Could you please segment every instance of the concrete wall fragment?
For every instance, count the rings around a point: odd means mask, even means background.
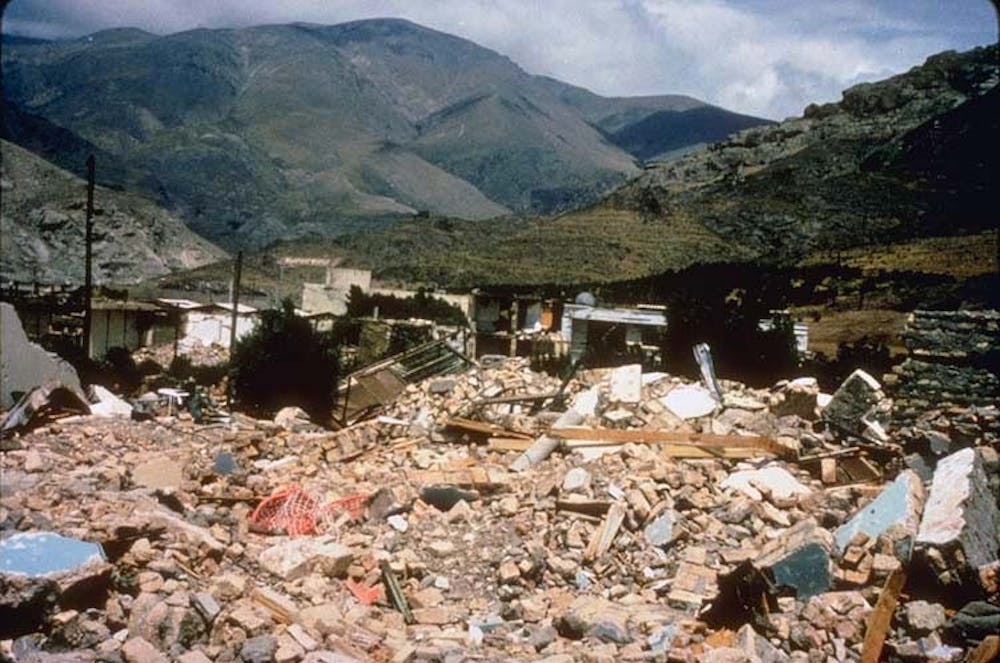
[[[54,381],[59,382],[82,393],[80,381],[75,369],[66,361],[29,340],[14,307],[8,303],[0,302],[0,377],[0,407],[6,410],[11,408],[17,399],[14,395],[26,393],[35,387]]]

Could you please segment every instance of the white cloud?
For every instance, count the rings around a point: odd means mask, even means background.
[[[531,73],[546,74],[606,95],[683,93],[741,112],[777,118],[800,113],[806,103],[838,99],[842,89],[859,81],[876,79],[908,69],[933,53],[948,48],[962,49],[995,40],[995,20],[988,0],[971,0],[953,5],[932,0],[852,0],[789,3],[785,0],[446,0],[288,0],[279,2],[256,0],[14,0],[5,17],[5,31],[52,37],[82,34],[107,27],[136,26],[161,34],[197,27],[232,27],[296,21],[334,23],[364,18],[396,16],[462,36],[510,57]]]

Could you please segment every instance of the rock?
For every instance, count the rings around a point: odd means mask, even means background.
[[[273,420],[275,424],[288,431],[294,431],[311,425],[309,414],[301,408],[294,406],[288,406],[280,409],[275,415]]]
[[[498,576],[502,584],[511,584],[517,581],[522,576],[519,567],[512,561],[508,560],[501,564],[499,569]]]
[[[32,473],[39,472],[45,469],[45,464],[40,454],[34,450],[28,450],[25,455],[23,468],[25,472]]]
[[[446,625],[459,621],[458,609],[454,606],[436,606],[434,607],[419,608],[412,611],[416,623],[427,625]]]
[[[182,465],[168,457],[159,457],[141,464],[132,469],[131,475],[133,483],[140,487],[155,489],[171,489],[179,487],[183,479],[183,469]]]
[[[710,414],[718,407],[718,403],[709,390],[699,385],[684,385],[673,388],[667,395],[659,400],[675,415],[683,419],[688,419],[706,416]]]
[[[756,568],[769,574],[775,585],[793,588],[798,598],[804,599],[828,590],[832,582],[830,553],[833,547],[833,538],[830,533],[816,525],[815,521],[804,520],[787,530],[780,536],[765,546],[760,555],[753,563]]]
[[[405,517],[398,514],[395,514],[390,516],[386,519],[389,525],[395,530],[401,533],[405,533],[408,528],[408,523]]]
[[[759,634],[747,623],[736,632],[736,646],[741,649],[752,659],[761,663],[782,663],[790,660],[788,655]]]
[[[564,477],[561,489],[565,492],[585,492],[589,487],[591,479],[591,475],[586,469],[579,467],[574,467],[569,470]]]
[[[916,536],[924,499],[923,485],[918,475],[909,469],[900,473],[894,481],[881,491],[878,497],[860,510],[846,523],[835,531],[835,540],[839,551],[843,553],[852,539],[859,533],[863,533],[871,539],[876,539],[892,527],[898,527],[905,534],[906,542],[901,542],[904,549],[899,551],[901,559],[908,560],[913,540]]]
[[[247,639],[243,644],[240,650],[240,658],[246,663],[269,663],[273,660],[278,647],[277,640],[274,636],[268,635],[262,635]]]
[[[967,575],[980,566],[996,560],[1000,539],[1000,510],[995,497],[990,490],[980,455],[974,449],[966,448],[942,459],[937,465],[916,539],[917,548],[936,553],[923,555],[936,573]],[[958,582],[959,578],[952,578],[945,583]]]
[[[122,417],[130,417],[133,409],[131,405],[108,390],[100,385],[95,384],[90,387],[97,402],[91,404],[91,413],[98,416],[111,417],[117,416]]]
[[[674,524],[674,514],[668,512],[661,515],[647,525],[643,531],[644,538],[649,545],[655,547],[664,547],[673,541],[674,534],[673,530]]]
[[[906,602],[904,609],[907,623],[914,632],[922,634],[937,631],[946,624],[946,616],[944,607],[938,604],[932,604],[922,600]]]
[[[885,396],[878,381],[865,371],[857,369],[843,382],[833,395],[829,403],[822,411],[822,418],[830,425],[845,434],[859,436],[874,442],[883,443],[889,439],[884,427],[888,421],[891,403]]]
[[[745,470],[734,472],[721,482],[720,488],[736,490],[755,500],[759,501],[763,499],[765,493],[772,502],[779,506],[794,501],[799,495],[809,495],[812,491],[801,483],[787,470],[779,466],[770,466],[761,469]]]
[[[615,403],[638,403],[641,399],[642,375],[641,364],[631,364],[618,367],[612,370],[609,383],[610,393],[610,402]]]
[[[528,642],[536,651],[540,651],[555,641],[559,635],[555,628],[549,624],[534,626],[536,627],[530,628]]]
[[[307,607],[299,611],[299,621],[303,626],[312,630],[324,636],[334,633],[337,629],[341,628],[342,622],[342,615],[338,605],[331,603],[317,605]]]
[[[121,652],[123,657],[127,663],[170,663],[170,659],[165,655],[159,651],[150,643],[146,640],[140,637],[133,637],[125,642],[122,646]]]
[[[353,551],[335,542],[329,537],[316,537],[295,539],[272,546],[261,553],[258,560],[262,567],[283,580],[288,581],[303,577],[317,570],[328,576],[341,577],[346,573],[354,558]]]
[[[226,601],[240,598],[246,591],[247,585],[247,581],[244,576],[232,573],[226,573],[215,576],[212,586],[212,594]]]
[[[777,393],[770,407],[771,412],[777,417],[796,416],[809,421],[817,419],[817,398],[820,392],[817,379],[809,377],[792,380],[782,387]]]
[[[454,379],[438,379],[431,382],[428,388],[429,393],[437,395],[443,395],[451,393],[454,389],[457,383]]]
[[[200,650],[191,650],[177,657],[176,663],[212,663],[210,659]]]
[[[633,641],[627,630],[628,612],[618,604],[598,597],[582,596],[574,600],[567,610],[556,620],[555,626],[559,634],[569,639],[580,639],[586,637],[594,637],[603,641],[624,644]]]
[[[430,551],[434,556],[441,558],[447,558],[452,556],[455,552],[455,546],[451,541],[445,540],[436,540],[427,545],[426,549]]]

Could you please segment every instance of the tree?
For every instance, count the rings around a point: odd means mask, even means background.
[[[271,416],[284,406],[298,406],[303,408],[316,423],[328,423],[333,409],[338,373],[338,348],[331,337],[326,337],[314,331],[308,321],[295,315],[293,303],[286,299],[279,310],[263,311],[260,323],[255,331],[237,343],[233,357],[233,389],[237,406],[258,416],[264,415]]]

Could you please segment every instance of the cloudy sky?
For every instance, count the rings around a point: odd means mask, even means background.
[[[462,36],[507,55],[530,73],[549,75],[605,95],[683,93],[737,111],[778,119],[799,114],[809,102],[839,100],[841,90],[857,82],[881,79],[921,63],[928,55],[947,49],[963,50],[997,41],[997,18],[990,0],[285,0],[13,0],[4,11],[3,32],[49,38],[76,37],[110,27],[135,26],[161,35],[198,27],[220,28],[298,21],[328,23],[387,16],[406,18],[429,27]]]

